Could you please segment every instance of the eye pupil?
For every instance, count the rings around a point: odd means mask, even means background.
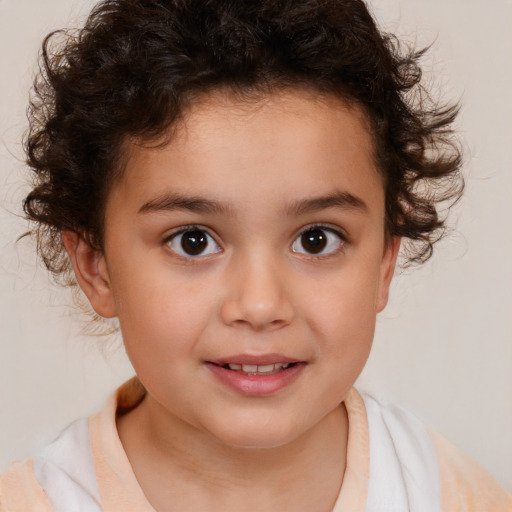
[[[305,250],[311,253],[319,253],[326,247],[327,243],[327,237],[323,230],[319,229],[312,229],[302,234],[301,239],[301,244]]]
[[[197,255],[204,251],[208,244],[207,235],[202,231],[194,230],[183,233],[181,240],[181,244],[182,248],[187,254],[192,255]]]

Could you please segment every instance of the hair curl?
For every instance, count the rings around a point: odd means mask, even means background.
[[[83,233],[94,247],[102,248],[103,209],[112,182],[121,169],[123,142],[128,138],[152,142],[166,134],[195,97],[222,87],[243,95],[269,92],[276,88],[297,87],[337,96],[361,106],[368,117],[374,138],[376,162],[386,181],[386,235],[408,238],[408,262],[423,262],[431,256],[433,245],[443,233],[444,221],[440,212],[440,203],[459,199],[464,184],[460,173],[461,155],[451,129],[458,107],[436,105],[422,85],[419,61],[425,51],[404,50],[393,36],[380,32],[362,0],[103,0],[94,8],[82,30],[58,31],[47,36],[43,44],[40,73],[36,79],[29,109],[30,128],[25,143],[28,163],[34,174],[34,187],[24,201],[24,211],[33,223],[39,252],[48,270],[69,284],[74,283],[61,237],[62,229]]]

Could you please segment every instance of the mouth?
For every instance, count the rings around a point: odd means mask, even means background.
[[[220,382],[239,393],[250,396],[259,396],[272,395],[289,386],[302,374],[307,365],[306,361],[300,361],[276,354],[270,354],[263,356],[255,356],[243,355],[230,357],[223,360],[205,361],[205,365]]]
[[[298,364],[298,362],[280,362],[276,363],[258,365],[254,364],[249,364],[227,363],[221,364],[211,363],[225,369],[251,376],[255,376],[262,375],[260,376],[272,375],[281,372]]]

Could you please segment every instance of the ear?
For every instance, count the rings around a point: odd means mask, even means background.
[[[115,303],[112,292],[105,258],[102,252],[92,247],[83,237],[76,233],[71,231],[62,231],[62,239],[67,252],[71,260],[75,275],[78,283],[85,294],[96,313],[103,317],[107,318],[116,317],[116,312]]]
[[[389,288],[391,283],[395,268],[401,241],[400,237],[394,237],[387,242],[384,252],[381,264],[378,294],[377,301],[377,312],[381,312],[387,304],[389,295]]]

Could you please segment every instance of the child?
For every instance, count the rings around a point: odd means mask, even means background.
[[[24,205],[28,216],[34,223],[40,254],[49,269],[68,282],[73,274],[98,316],[118,319],[126,348],[137,375],[118,390],[96,416],[74,423],[37,457],[13,466],[0,480],[1,510],[109,511],[300,510],[310,511],[511,510],[512,499],[481,469],[399,407],[385,407],[351,388],[368,358],[377,314],[385,307],[399,247],[406,244],[410,261],[427,260],[443,225],[435,206],[458,198],[461,188],[459,154],[450,132],[457,108],[434,106],[421,96],[419,54],[401,55],[392,40],[379,33],[363,2],[350,0],[276,2],[119,0],[99,3],[82,32],[53,54],[45,45],[45,75],[37,84],[26,153],[37,180]]]

